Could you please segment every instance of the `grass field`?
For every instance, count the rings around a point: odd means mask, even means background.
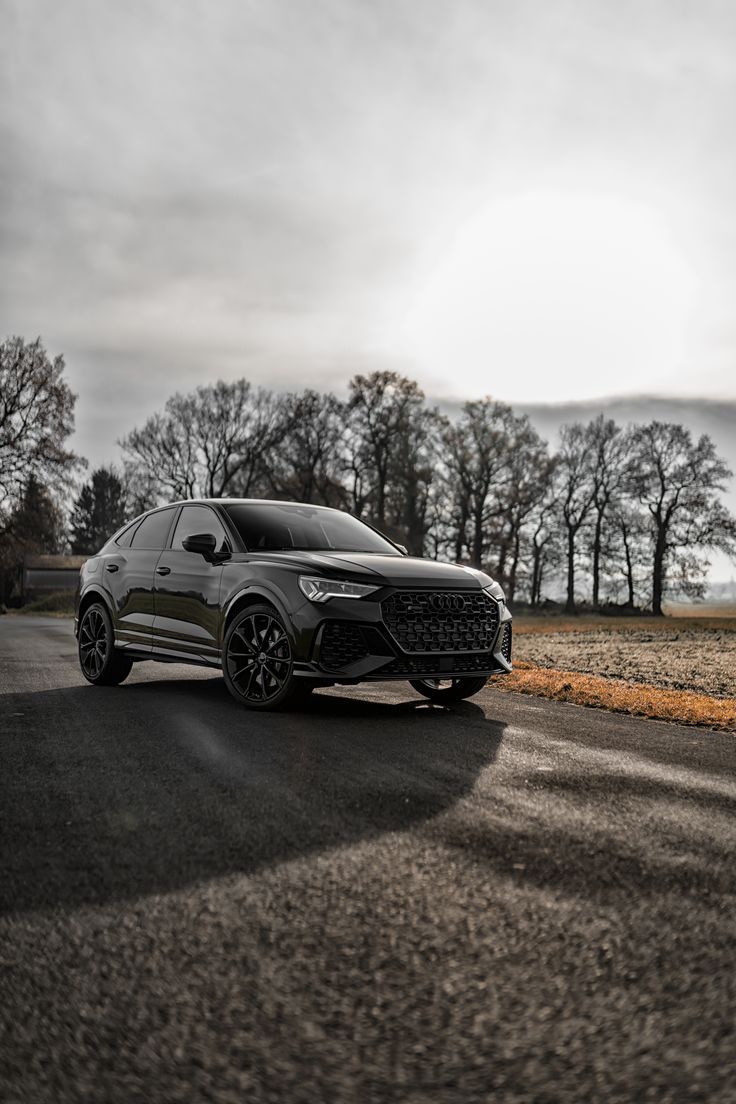
[[[736,608],[718,606],[718,616],[713,616],[713,606],[698,617],[690,606],[688,614],[658,618],[612,618],[592,615],[520,616],[514,620],[514,673],[496,684],[501,688],[662,719],[736,730]]]

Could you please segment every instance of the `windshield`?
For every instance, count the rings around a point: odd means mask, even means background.
[[[362,522],[345,513],[308,506],[285,504],[239,504],[224,506],[248,550],[280,551],[285,550],[344,551],[402,555],[394,546]]]

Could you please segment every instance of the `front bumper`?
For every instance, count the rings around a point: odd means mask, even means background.
[[[313,634],[306,659],[294,663],[294,675],[301,678],[344,683],[374,680],[403,680],[417,678],[479,677],[507,673],[512,669],[512,618],[504,603],[496,604],[497,616],[489,625],[489,631],[476,638],[483,645],[474,647],[472,636],[462,631],[462,618],[458,615],[453,622],[452,642],[440,636],[435,641],[420,632],[416,650],[402,647],[383,619],[381,602],[353,601],[333,601]]]

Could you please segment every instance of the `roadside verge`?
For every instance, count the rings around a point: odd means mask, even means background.
[[[664,689],[645,683],[635,683],[618,679],[535,666],[522,662],[515,664],[513,672],[490,682],[492,687],[503,692],[515,692],[650,718],[729,731],[736,731],[736,698],[717,698],[697,692]]]

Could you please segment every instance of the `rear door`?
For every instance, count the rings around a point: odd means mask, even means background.
[[[224,527],[212,507],[194,504],[182,506],[169,547],[162,554],[155,567],[155,616],[152,645],[157,652],[195,657],[216,662],[219,656],[220,588],[223,568],[221,564],[211,563],[200,554],[186,551],[183,547],[184,538],[197,534],[209,533],[215,535],[217,551],[229,551],[230,547]]]
[[[119,547],[119,551],[104,556],[103,574],[105,586],[112,598],[116,644],[131,645],[142,650],[150,650],[154,615],[154,586],[155,568],[163,549],[166,545],[171,527],[179,507],[168,507],[146,515],[136,528],[128,547]]]

